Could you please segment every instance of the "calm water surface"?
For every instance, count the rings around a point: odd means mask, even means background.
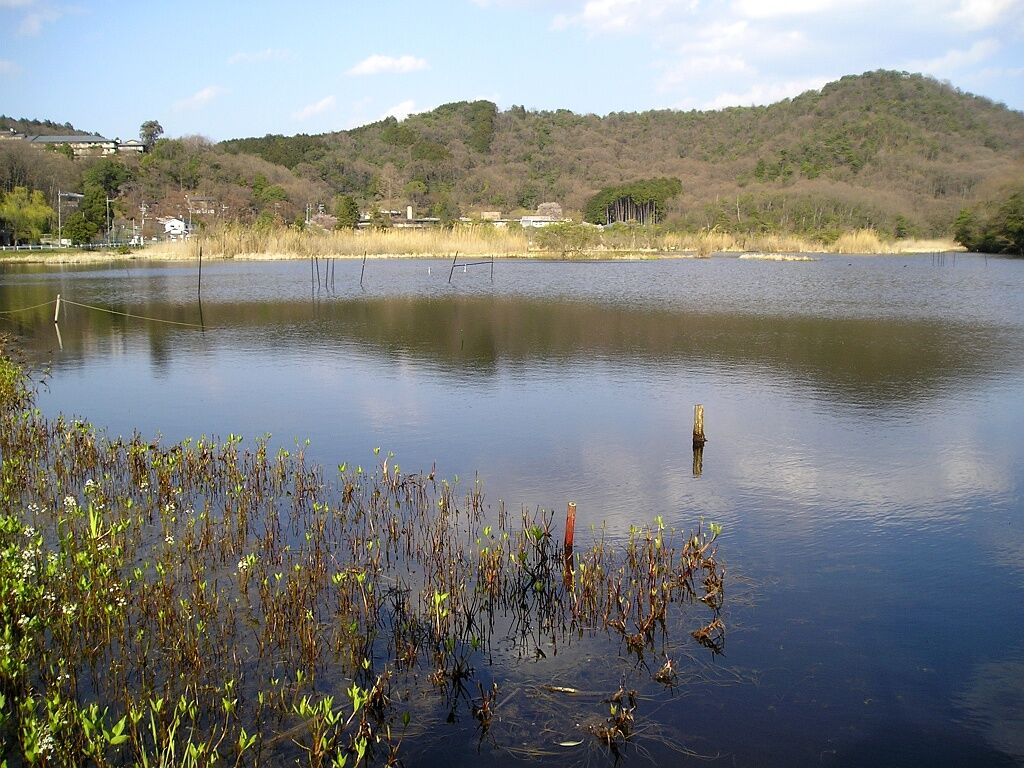
[[[204,327],[168,325],[68,306],[56,336],[51,307],[3,318],[0,328],[18,334],[34,359],[52,366],[41,408],[87,418],[113,433],[161,434],[169,441],[202,434],[272,435],[277,446],[310,439],[310,452],[329,468],[341,462],[373,464],[373,447],[391,451],[407,471],[436,465],[441,475],[482,478],[489,501],[562,510],[573,499],[584,524],[605,525],[611,542],[657,515],[687,529],[702,517],[725,525],[720,552],[728,567],[725,656],[713,659],[690,650],[694,682],[642,701],[671,740],[725,765],[1024,765],[1024,261],[951,254],[944,257],[823,257],[811,263],[768,263],[728,259],[626,263],[500,263],[454,272],[441,261],[370,261],[361,286],[359,262],[338,262],[333,291],[312,288],[308,262],[204,264],[201,305],[194,266],[127,264],[113,268],[0,267],[0,310],[29,306],[61,295],[81,303]],[[609,662],[520,663],[510,677],[574,685]],[[477,745],[441,736],[416,761],[477,762]],[[702,474],[695,478],[690,443],[692,405],[705,405],[707,435]],[[688,759],[653,742],[650,759],[667,764]],[[513,762],[515,755],[491,747],[488,760]]]

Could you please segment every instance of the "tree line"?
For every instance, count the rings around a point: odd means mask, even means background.
[[[961,209],[971,210],[978,230],[1008,182],[1024,176],[1024,114],[921,75],[882,71],[843,78],[820,89],[764,107],[731,108],[710,112],[661,110],[600,116],[575,114],[567,110],[532,111],[518,105],[503,111],[490,101],[457,102],[400,121],[390,118],[354,129],[325,134],[234,139],[216,144],[199,137],[162,138],[155,120],[144,140],[149,150],[142,157],[75,158],[0,141],[0,191],[38,191],[55,208],[58,189],[84,193],[88,172],[102,175],[117,217],[139,217],[142,204],[161,215],[188,215],[188,198],[199,196],[216,201],[217,215],[240,221],[304,225],[308,204],[315,204],[349,227],[353,211],[403,210],[406,205],[446,221],[489,209],[512,215],[531,212],[543,201],[558,201],[570,217],[601,223],[636,220],[688,231],[783,232],[829,240],[850,229],[869,227],[888,237],[950,235]],[[109,161],[121,167],[90,170]]]

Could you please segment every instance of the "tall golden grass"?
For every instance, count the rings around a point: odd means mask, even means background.
[[[404,229],[327,231],[318,229],[302,231],[290,228],[265,228],[231,224],[199,234],[188,242],[166,243],[147,248],[144,255],[153,258],[195,258],[201,246],[207,258],[285,258],[382,256],[443,257],[458,253],[469,256],[560,257],[564,253],[540,249],[527,230],[495,228],[489,225],[463,225],[448,229]],[[884,240],[872,228],[845,233],[832,243],[796,235],[771,233],[755,234],[732,233],[715,230],[692,233],[671,232],[655,234],[648,232],[632,248],[620,238],[610,244],[601,240],[587,250],[567,254],[572,258],[640,257],[646,258],[687,254],[701,256],[724,252],[880,254],[885,253],[932,252],[958,250],[958,246],[951,240]]]
[[[202,244],[205,254],[216,257],[286,257],[307,258],[313,256],[346,257],[390,255],[395,256],[443,256],[457,252],[468,255],[508,255],[524,253],[529,249],[528,237],[521,231],[500,230],[488,225],[457,226],[451,229],[411,229],[341,230],[329,231],[318,229],[302,231],[290,228],[265,228],[228,225],[202,234],[188,244],[194,251]]]

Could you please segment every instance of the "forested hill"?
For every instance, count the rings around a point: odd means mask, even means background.
[[[825,232],[839,228],[870,225],[885,231],[925,234],[948,232],[957,212],[1024,175],[1024,115],[921,75],[882,71],[844,78],[817,90],[765,107],[730,108],[711,112],[655,111],[594,116],[565,111],[533,112],[517,106],[503,112],[487,101],[453,103],[399,122],[392,118],[352,130],[315,136],[271,136],[222,142],[221,147],[231,153],[249,153],[285,167],[318,187],[399,206],[412,202],[420,209],[457,206],[461,211],[533,209],[541,201],[554,201],[577,213],[601,187],[651,177],[674,177],[682,181],[682,193],[669,204],[668,219],[690,226]]]
[[[6,132],[10,131],[32,135],[65,135],[91,133],[86,131],[81,131],[68,122],[62,124],[49,120],[23,119],[17,119],[0,114],[0,131]]]

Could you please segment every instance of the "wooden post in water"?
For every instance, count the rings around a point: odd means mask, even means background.
[[[362,266],[360,276],[360,286],[364,285],[363,284],[363,277],[365,269],[367,254],[365,250],[362,262]]]
[[[54,318],[54,323],[58,322],[61,305],[61,296],[58,292],[56,300],[56,304]]]
[[[694,409],[693,436],[693,447],[695,450],[704,446],[706,439],[704,432],[704,409],[702,404],[695,404]]]
[[[320,289],[320,277],[319,262],[319,258],[315,257],[316,270],[316,274],[317,288]]]
[[[697,478],[701,477],[703,460],[703,446],[693,448],[693,465],[692,472],[694,477]]]
[[[201,295],[202,266],[202,261],[203,249],[202,245],[200,245],[198,258],[199,262],[198,271],[198,276],[197,295]]]
[[[576,502],[568,502],[564,541],[564,551],[567,558],[571,557],[574,541],[574,532],[576,509]]]
[[[456,264],[458,255],[458,251],[456,251],[453,260],[448,281],[450,285],[452,278]]]

